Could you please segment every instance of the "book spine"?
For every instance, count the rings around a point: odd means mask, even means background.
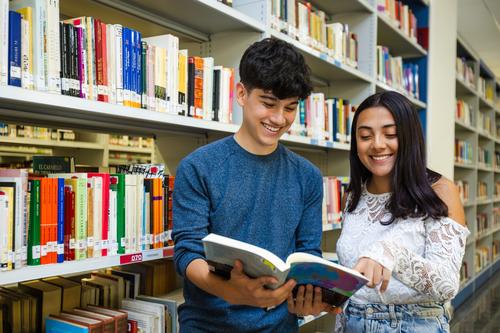
[[[9,11],[9,44],[8,61],[9,65],[8,76],[8,83],[9,85],[21,87],[21,16],[18,12]]]
[[[116,75],[116,101],[118,105],[123,105],[123,47],[122,43],[123,39],[122,34],[122,25],[115,25],[115,39],[116,37],[115,43]]]
[[[59,263],[64,262],[64,254],[65,222],[65,216],[64,185],[64,179],[60,178],[56,178],[57,184],[57,244],[57,262]]]
[[[54,93],[61,93],[60,70],[60,49],[59,40],[60,42],[59,33],[59,0],[46,0],[47,8],[47,32],[46,36],[47,54],[47,81],[48,91]]]
[[[29,180],[30,192],[30,213],[29,224],[28,247],[28,265],[40,265],[40,180]]]
[[[10,42],[9,33],[9,0],[0,0],[0,85],[8,85],[9,58],[9,40]]]
[[[147,92],[148,82],[148,77],[147,62],[148,56],[147,52],[148,48],[148,44],[146,42],[142,42],[141,45],[141,83],[142,81],[141,88],[141,108],[146,109],[148,109],[148,96]]]

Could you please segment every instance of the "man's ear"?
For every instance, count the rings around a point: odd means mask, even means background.
[[[238,82],[236,85],[236,98],[238,103],[242,108],[246,103],[246,101],[248,97],[248,92],[247,90],[241,82]]]

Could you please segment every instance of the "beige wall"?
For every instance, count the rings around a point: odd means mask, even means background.
[[[427,150],[428,166],[432,169],[453,180],[454,164],[454,140],[455,86],[455,70],[457,27],[457,0],[431,0],[429,21],[430,26],[428,72],[428,102],[427,125]]]

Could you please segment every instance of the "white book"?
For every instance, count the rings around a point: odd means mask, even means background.
[[[108,78],[109,96],[109,103],[116,104],[117,99],[116,94],[116,58],[115,53],[116,47],[115,45],[116,41],[116,37],[115,26],[111,24],[106,24],[106,33],[107,33],[106,37],[107,51],[108,69],[107,74]]]
[[[212,109],[213,91],[213,78],[214,62],[214,58],[210,57],[205,57],[203,62],[204,66],[203,75],[203,119],[207,120],[211,120],[213,111]]]
[[[60,38],[59,21],[60,17],[59,12],[59,0],[46,0],[47,16],[46,24],[47,28],[46,40],[47,50],[47,80],[48,92],[61,94],[61,84],[60,73],[61,69],[60,56]]]
[[[136,211],[137,195],[137,175],[125,175],[125,234],[126,240],[125,249],[126,253],[135,253],[136,243],[137,215]]]
[[[45,53],[44,44],[46,29],[46,15],[47,9],[44,1],[36,0],[14,0],[10,2],[10,10],[18,10],[25,7],[32,7],[32,17],[33,21],[32,34],[33,56],[32,63],[33,69],[32,69],[34,85],[35,90],[45,91],[47,87],[46,82],[46,74]],[[4,39],[4,35],[0,35],[0,57],[4,57],[1,51],[4,41],[8,44],[8,37]],[[2,27],[7,23],[7,34],[8,32],[8,12],[6,21],[2,17],[0,23]],[[0,80],[3,80],[3,73],[1,65],[0,66]],[[3,1],[9,2],[6,0],[0,0],[0,4],[4,6]],[[2,28],[0,28],[0,33],[3,34]],[[0,16],[3,15],[0,11]],[[3,62],[0,59],[0,64]]]
[[[121,308],[118,310],[127,312],[129,320],[133,320],[137,322],[138,327],[141,331],[141,333],[156,333],[153,329],[155,319],[153,315],[150,315],[136,311],[133,311],[129,309]]]
[[[31,30],[30,23],[27,19],[22,19],[21,22],[21,84],[22,88],[29,89],[33,89],[33,80],[31,64],[32,58],[31,45],[30,41],[31,37]]]
[[[146,71],[147,81],[147,96],[148,100],[147,104],[148,110],[156,111],[155,86],[155,47],[152,45],[147,45],[147,54],[146,52],[147,60],[147,67]]]
[[[8,244],[9,238],[9,225],[10,213],[11,209],[10,207],[11,203],[8,196],[5,191],[0,191],[0,265],[4,266],[6,267],[0,267],[0,271],[7,270],[8,256],[9,248]]]
[[[93,220],[94,248],[93,257],[101,257],[102,253],[103,244],[102,243],[103,223],[102,218],[102,212],[103,208],[102,204],[103,194],[103,181],[101,177],[92,177],[93,183]]]
[[[112,256],[117,254],[118,247],[117,236],[117,194],[115,191],[109,190],[109,209],[108,222],[109,228],[108,232],[109,248],[108,255]]]
[[[226,123],[231,123],[230,107],[229,102],[230,104],[230,83],[231,71],[227,68],[223,68],[221,74],[221,79],[222,87],[220,95],[221,99],[221,103],[220,116],[221,122]]]
[[[145,233],[143,226],[143,218],[144,214],[143,210],[144,202],[144,175],[136,175],[136,200],[135,204],[136,210],[135,208],[136,218],[136,235],[135,233],[136,244],[135,251],[142,251],[142,246],[140,240],[144,239]]]
[[[0,85],[8,85],[8,59],[9,37],[9,0],[0,0]]]
[[[15,232],[14,233],[14,244],[13,242],[14,260],[15,268],[17,269],[22,267],[24,262],[23,259],[23,251],[27,251],[24,248],[24,236],[27,231],[25,229],[26,225],[24,222],[26,217],[25,212],[25,198],[24,198],[27,188],[24,187],[23,177],[0,177],[0,182],[11,182],[15,183],[15,200],[14,223]]]
[[[115,64],[116,68],[115,72],[116,94],[116,103],[123,106],[123,60],[122,37],[122,25],[117,24],[114,26],[115,34]]]
[[[161,304],[139,300],[127,299],[122,300],[122,308],[153,316],[154,317],[153,330],[154,333],[161,333],[165,332],[165,307]]]

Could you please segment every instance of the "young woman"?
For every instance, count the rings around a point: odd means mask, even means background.
[[[449,332],[448,317],[443,304],[455,296],[459,287],[459,271],[469,230],[465,226],[465,217],[456,187],[453,182],[426,167],[426,155],[422,129],[418,115],[408,99],[396,92],[385,92],[371,96],[361,103],[354,116],[352,127],[350,158],[350,170],[351,180],[343,203],[345,207],[342,233],[337,244],[337,251],[341,264],[356,269],[371,281],[353,296],[343,312],[337,316],[336,332]]]

